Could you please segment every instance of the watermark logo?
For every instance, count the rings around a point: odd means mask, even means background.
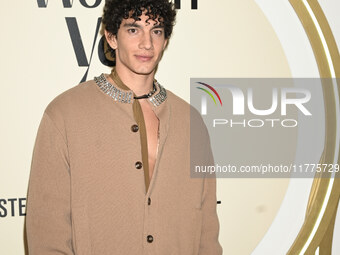
[[[201,111],[202,115],[206,115],[207,113],[207,99],[206,95],[202,95],[201,102]],[[215,94],[219,101],[221,106],[222,106],[222,101],[219,94],[211,85],[201,82],[196,82],[199,84],[204,86],[209,89]],[[196,88],[201,90],[205,92],[211,97],[215,104],[216,106],[217,104],[215,98],[210,91],[204,88],[200,87],[196,87]]]
[[[192,84],[195,85],[195,92],[192,90],[191,96],[195,98],[197,108],[203,117],[207,117],[214,128],[218,126],[225,126],[234,127],[238,125],[243,127],[258,128],[267,126],[274,127],[278,125],[285,128],[298,126],[298,116],[312,117],[312,113],[310,110],[310,102],[312,98],[310,90],[303,87],[295,87],[291,80],[285,79],[220,79],[202,80],[194,79]],[[208,97],[212,98],[209,103]],[[198,90],[205,92],[198,93]]]
[[[283,116],[287,115],[287,106],[290,105],[296,106],[303,114],[307,116],[312,116],[311,112],[303,105],[310,101],[311,97],[311,93],[307,89],[299,88],[281,88],[279,97],[279,88],[273,88],[271,97],[272,105],[267,109],[257,109],[254,105],[254,97],[253,88],[248,88],[246,94],[239,88],[235,86],[231,85],[217,85],[220,87],[224,88],[223,93],[226,89],[231,93],[233,105],[232,107],[233,115],[245,115],[245,106],[247,106],[250,113],[259,116],[267,116],[273,114],[277,110],[280,104],[281,111],[281,115]],[[201,115],[207,115],[207,103],[206,96],[202,95],[201,98]],[[215,93],[215,94],[219,100],[221,107],[222,105],[222,101],[219,94],[217,92],[212,86],[202,82],[197,82],[197,83],[205,86]],[[213,95],[206,89],[200,87],[196,87],[206,92],[213,100],[216,106],[216,101]],[[289,97],[294,94],[296,97]]]
[[[327,80],[311,78],[204,78],[190,78],[190,102],[192,107],[196,109],[191,116],[191,154],[193,161],[191,165],[191,177],[201,177],[207,174],[219,177],[254,177],[258,178],[269,177],[312,177],[321,167],[315,161],[315,156],[322,152],[323,137],[325,132],[324,101],[322,85],[329,84]],[[207,138],[200,138],[206,132],[199,129],[201,125],[208,131],[211,153],[207,152],[209,148],[209,143],[206,144]],[[329,164],[324,172],[338,171],[338,166]],[[213,159],[206,159],[206,155],[213,155]],[[197,119],[197,112],[202,117]],[[196,123],[203,120],[203,125]]]
[[[325,135],[327,131],[327,99],[331,100],[324,93],[326,86],[332,85],[332,78],[203,78],[190,78],[190,104],[195,109],[191,114],[190,146],[192,161],[190,165],[192,178],[202,178],[206,176],[216,177],[239,178],[312,178],[321,173],[332,174],[339,171],[339,165],[331,161],[329,162],[322,158],[324,149]],[[210,87],[214,88],[223,103],[219,103],[219,99]],[[196,87],[205,88],[211,95],[201,89]],[[207,134],[208,138],[203,136]],[[216,102],[212,99],[211,94]]]

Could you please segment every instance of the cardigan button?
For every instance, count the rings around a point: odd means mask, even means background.
[[[138,161],[135,163],[136,170],[137,169],[141,169],[142,167],[142,162]]]
[[[153,241],[153,236],[152,235],[148,235],[147,238],[147,242],[152,243]]]
[[[151,203],[151,198],[149,196],[148,201],[148,205],[152,204]]]
[[[139,126],[135,124],[131,126],[131,128],[132,132],[138,132],[139,128]]]

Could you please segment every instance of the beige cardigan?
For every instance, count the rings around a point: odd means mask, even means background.
[[[216,178],[190,178],[190,111],[191,109],[191,125],[195,125],[194,132],[197,137],[191,141],[192,148],[202,148],[195,154],[200,164],[213,164],[209,138],[198,113],[192,110],[187,103],[167,90],[167,99],[158,106],[151,105],[160,122],[160,133],[158,154],[154,171],[149,188],[146,193],[143,169],[137,169],[136,162],[141,161],[141,148],[139,132],[134,132],[132,127],[135,123],[131,103],[115,101],[101,90],[93,80],[78,85],[57,96],[46,108],[40,124],[33,153],[27,203],[26,225],[29,251],[29,255],[141,255],[222,255],[222,249],[218,241],[219,223],[216,211]]]

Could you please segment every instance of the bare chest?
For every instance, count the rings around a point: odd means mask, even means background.
[[[151,180],[153,173],[156,159],[157,155],[158,139],[158,135],[159,121],[148,102],[141,102],[141,105],[144,117],[145,124],[147,136],[148,155],[149,171],[149,179]]]

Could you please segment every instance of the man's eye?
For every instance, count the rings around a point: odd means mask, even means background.
[[[138,32],[137,31],[136,29],[132,28],[127,30],[129,31],[128,32],[133,34],[134,33]]]
[[[161,30],[154,30],[154,33],[157,35],[162,35],[163,31]]]

